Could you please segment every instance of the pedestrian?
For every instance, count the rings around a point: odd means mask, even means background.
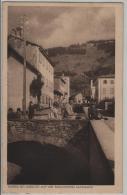
[[[58,102],[54,102],[53,104],[52,111],[54,115],[55,120],[56,119],[60,119],[59,105],[59,103]]]
[[[14,120],[16,117],[16,115],[12,108],[9,108],[8,111],[7,116],[8,120]]]
[[[92,100],[88,109],[88,115],[89,119],[93,120],[94,119],[98,119],[98,115],[96,105],[97,104],[93,101]]]
[[[31,120],[34,116],[34,107],[32,101],[30,101],[29,106],[29,119]]]
[[[73,119],[77,118],[76,117],[76,113],[74,113],[72,105],[73,105],[73,100],[71,99],[69,99],[69,102],[65,104],[64,118]]]
[[[22,117],[22,112],[20,108],[17,108],[16,114],[16,118],[19,119],[23,118]]]

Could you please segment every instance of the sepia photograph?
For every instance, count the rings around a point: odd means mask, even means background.
[[[3,147],[5,151],[4,166],[4,179],[8,192],[15,192],[16,188],[20,191],[20,185],[22,190],[26,188],[40,188],[42,193],[45,187],[49,191],[65,189],[75,191],[82,190],[83,193],[88,190],[100,187],[102,193],[106,187],[108,191],[120,192],[122,188],[122,125],[122,45],[122,7],[121,3],[42,3],[17,3],[12,2],[5,4],[3,8],[6,12],[4,19],[4,28],[6,27],[5,35],[6,43],[4,47],[6,61],[4,62],[6,92],[4,97],[6,111],[4,109],[6,123],[3,135],[5,139]]]

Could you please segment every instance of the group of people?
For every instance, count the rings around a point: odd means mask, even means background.
[[[11,120],[14,119],[24,119],[24,114],[22,110],[20,109],[22,108],[17,108],[16,112],[13,112],[15,111],[11,108],[8,109],[7,117],[9,121],[11,118]],[[26,111],[25,115],[25,119],[32,119],[34,116],[34,106],[32,102],[33,101],[30,101],[28,109],[28,111]]]
[[[21,119],[23,115],[23,114],[20,108],[17,108],[17,110],[15,113],[14,110],[11,108],[8,109],[8,115],[7,113],[8,120],[13,119]]]
[[[97,120],[102,118],[103,116],[102,115],[98,110],[98,109],[96,101],[92,100],[90,103],[89,107],[88,108],[88,116],[90,120],[94,119]]]
[[[58,120],[62,119],[60,120],[65,119],[75,119],[76,115],[76,114],[73,110],[73,102],[70,98],[69,102],[63,103],[58,102],[54,102],[52,106],[50,107],[49,116],[50,119],[60,119]]]
[[[52,106],[50,104],[49,108],[49,112],[48,117],[50,119],[55,119],[59,120],[66,119],[74,119],[76,118],[76,114],[73,110],[73,100],[70,99],[69,102],[64,103],[55,101]],[[8,120],[11,119],[23,119],[24,117],[22,110],[19,108],[18,107],[16,112],[14,112],[12,108],[9,108],[8,113]],[[29,104],[28,111],[26,111],[25,115],[25,119],[29,119],[30,120],[34,118],[35,112],[35,107],[32,101],[30,101]]]
[[[73,100],[69,99],[69,102],[63,103],[65,102],[60,102],[56,101],[52,104],[54,105],[49,105],[49,111],[48,118],[51,119],[55,119],[59,120],[66,119],[75,119],[76,115],[76,114],[73,110]],[[33,103],[31,102],[30,101],[28,111],[28,115],[29,119],[32,119],[34,116],[35,109]]]

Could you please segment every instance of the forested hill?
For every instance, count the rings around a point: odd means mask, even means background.
[[[86,43],[80,44],[75,44],[71,45],[68,47],[59,47],[51,48],[47,49],[48,54],[52,61],[55,65],[55,72],[56,74],[60,74],[63,72],[71,77],[71,94],[81,91],[83,91],[89,81],[89,78],[93,77],[94,78],[97,76],[101,75],[110,74],[114,74],[115,72],[115,40],[100,40],[98,41],[90,41]],[[88,76],[88,80],[87,77],[84,77],[84,74]],[[84,87],[84,83],[85,81],[85,85]]]

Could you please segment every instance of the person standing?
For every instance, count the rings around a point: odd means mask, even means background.
[[[70,119],[75,119],[76,115],[76,113],[74,113],[72,105],[73,105],[73,101],[71,98],[68,103],[65,104],[65,110],[64,117]]]
[[[19,119],[23,118],[22,117],[22,112],[20,108],[17,108],[16,114],[16,118]]]
[[[29,106],[29,111],[28,115],[30,120],[34,117],[34,107],[32,101],[30,101]]]

